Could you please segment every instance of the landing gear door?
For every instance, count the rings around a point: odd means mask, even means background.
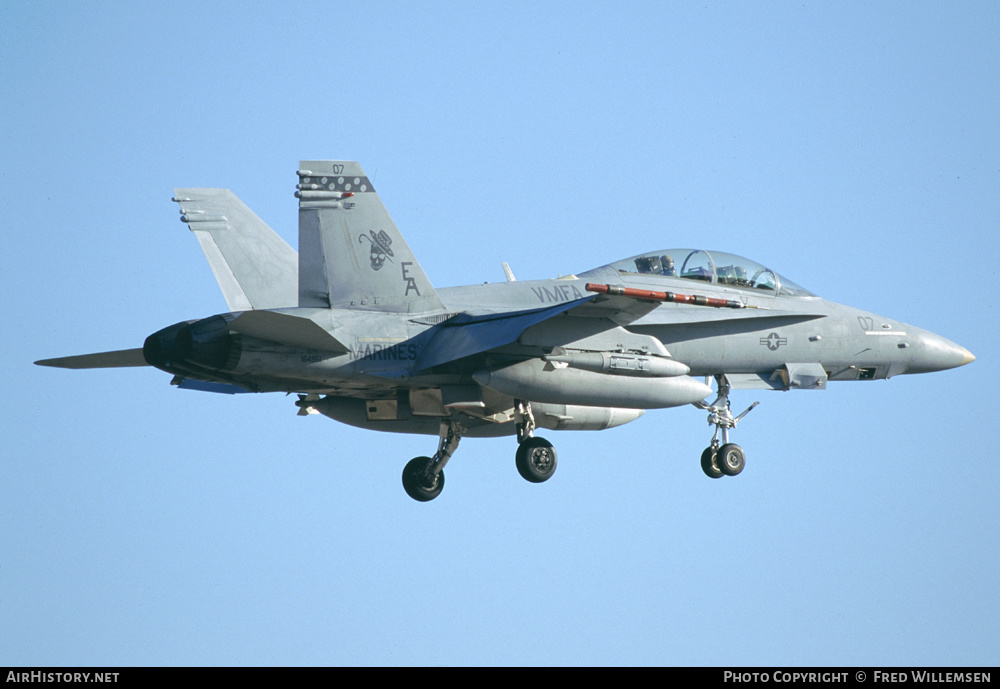
[[[827,373],[819,363],[788,363],[778,370],[786,390],[797,389],[825,389],[828,378]]]

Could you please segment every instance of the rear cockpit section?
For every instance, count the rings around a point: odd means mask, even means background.
[[[608,266],[622,274],[652,275],[696,281],[753,291],[759,294],[811,297],[815,295],[795,283],[754,261],[728,253],[686,249],[672,249],[644,254],[613,263]]]

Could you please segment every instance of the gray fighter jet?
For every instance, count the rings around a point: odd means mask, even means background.
[[[439,435],[436,454],[411,460],[403,470],[403,487],[412,498],[426,502],[441,494],[445,467],[463,437],[517,436],[516,468],[529,482],[546,482],[556,469],[556,450],[535,430],[601,430],[637,420],[646,410],[692,404],[707,411],[716,433],[700,458],[703,471],[711,478],[738,475],[745,466],[744,452],[728,435],[756,404],[734,416],[728,396],[735,389],[822,390],[829,381],[865,381],[954,368],[975,360],[969,351],[931,332],[821,298],[762,265],[732,254],[694,249],[659,250],[622,260],[578,274],[540,281],[516,281],[505,263],[507,282],[435,290],[357,162],[305,160],[298,171],[299,237],[298,254],[227,189],[175,189],[182,219],[197,237],[226,299],[230,312],[171,325],[147,337],[142,348],[46,360],[37,364],[75,369],[150,365],[172,374],[177,387],[218,392],[297,392],[299,414],[318,413],[350,425],[373,430]]]

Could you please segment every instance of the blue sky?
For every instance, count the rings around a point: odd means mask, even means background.
[[[372,664],[995,665],[1000,661],[997,522],[1000,467],[992,458],[996,361],[1000,144],[997,136],[1000,6],[995,3],[505,3],[484,8],[472,3],[104,3],[6,2],[0,10],[0,149],[3,439],[0,443],[0,665]],[[502,280],[501,259],[522,279],[556,277],[652,249],[695,246],[747,255],[821,295],[941,333],[979,358],[961,370],[868,383],[832,384],[826,392],[737,392],[733,408],[762,403],[733,434],[749,456],[739,480],[708,481],[697,462],[712,433],[694,407],[651,412],[635,423],[600,433],[552,433],[560,469],[546,485],[528,485],[515,472],[513,439],[466,440],[448,467],[448,488],[433,504],[415,504],[401,491],[400,470],[410,457],[433,453],[435,438],[369,433],[319,417],[297,418],[291,399],[276,395],[232,397],[172,389],[167,374],[152,370],[65,371],[32,366],[35,359],[136,346],[162,326],[227,310],[209,269],[170,201],[174,186],[228,186],[295,247],[297,162],[310,158],[359,159],[436,287]]]

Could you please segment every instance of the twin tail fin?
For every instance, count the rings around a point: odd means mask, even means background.
[[[297,253],[234,194],[229,189],[199,188],[178,188],[172,200],[180,204],[181,219],[196,236],[216,278],[230,311],[295,307],[298,301],[297,288]]]
[[[420,313],[443,310],[443,305],[432,285],[376,193],[371,181],[356,161],[302,161],[298,172],[299,224],[299,305],[305,307],[337,307],[397,313]]]

